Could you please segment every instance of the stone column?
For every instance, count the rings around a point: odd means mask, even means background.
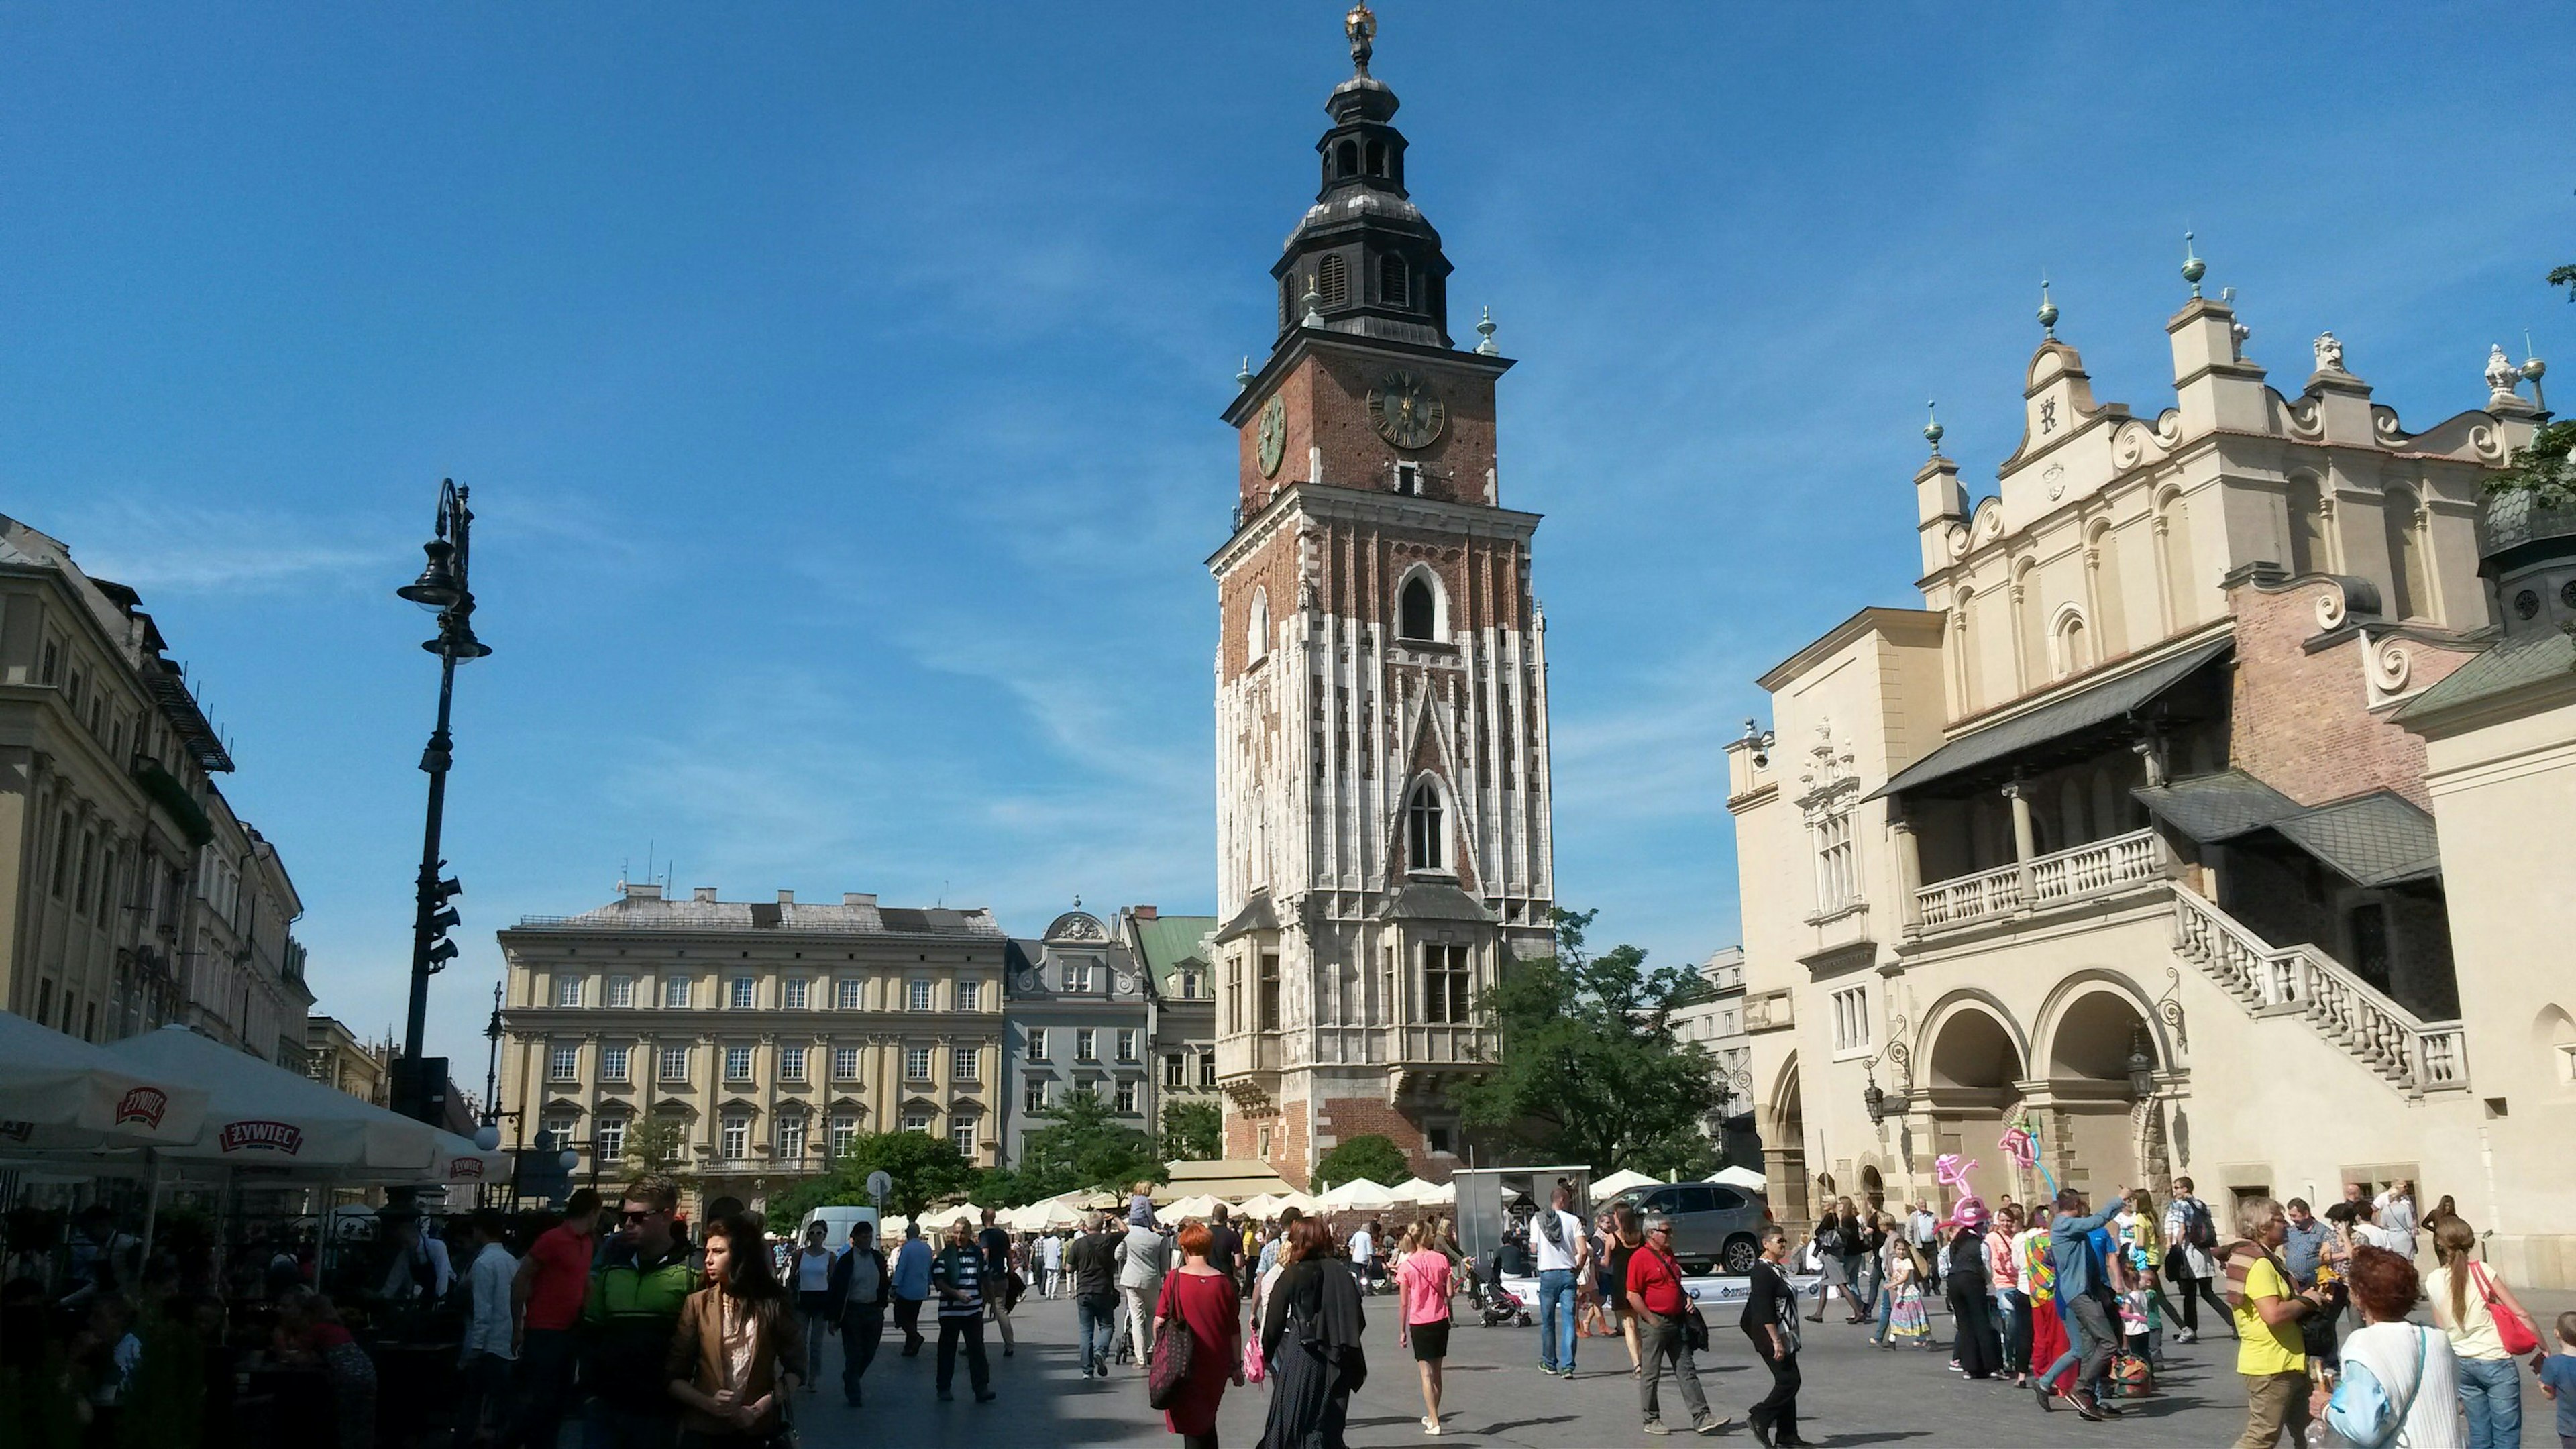
[[[2011,803],[2015,856],[2017,863],[2017,910],[2028,911],[2034,894],[2030,862],[2036,856],[2034,825],[2031,798],[2033,787],[2026,777],[2017,774],[2002,790]]]
[[[1894,841],[1898,871],[1899,901],[1901,924],[1905,938],[1912,939],[1920,935],[1920,907],[1917,893],[1921,887],[1920,846],[1910,821],[1903,816],[1901,810],[1889,822]]]

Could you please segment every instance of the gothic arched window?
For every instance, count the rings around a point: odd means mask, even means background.
[[[1438,638],[1437,601],[1428,580],[1418,575],[1405,582],[1400,601],[1399,636],[1411,640],[1434,641]]]
[[[1268,646],[1270,629],[1270,614],[1265,588],[1257,588],[1251,603],[1247,620],[1246,655],[1247,664],[1265,658]]]
[[[1415,788],[1407,809],[1408,864],[1411,869],[1419,871],[1435,871],[1443,868],[1444,853],[1443,808],[1438,788],[1426,779]]]
[[[1316,287],[1321,307],[1339,307],[1347,301],[1348,293],[1347,265],[1339,254],[1325,256],[1319,261],[1316,271]]]
[[[1335,170],[1337,178],[1346,178],[1356,175],[1359,169],[1359,147],[1355,141],[1345,140],[1335,148]]]
[[[1409,295],[1407,267],[1402,257],[1390,254],[1380,256],[1378,264],[1378,281],[1379,299],[1382,304],[1399,307],[1407,306]]]

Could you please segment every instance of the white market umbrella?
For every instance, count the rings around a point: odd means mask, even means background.
[[[1621,1170],[1591,1184],[1591,1197],[1596,1204],[1634,1188],[1664,1185],[1660,1180],[1633,1170]]]
[[[129,1073],[187,1082],[206,1091],[203,1133],[192,1143],[161,1149],[169,1160],[288,1170],[312,1179],[416,1180],[429,1174],[436,1157],[438,1130],[216,1042],[176,1024],[101,1049]]]
[[[1206,1194],[1200,1194],[1181,1199],[1158,1210],[1158,1217],[1176,1221],[1193,1217],[1203,1219],[1210,1217],[1218,1203],[1218,1199]]]
[[[1268,1218],[1276,1215],[1286,1203],[1285,1199],[1269,1194],[1263,1194],[1241,1203],[1239,1211],[1242,1217],[1255,1220]]]
[[[1767,1182],[1762,1174],[1740,1166],[1730,1166],[1721,1170],[1708,1179],[1712,1183],[1759,1191],[1767,1189]]]
[[[453,1133],[440,1131],[435,1134],[433,1160],[425,1182],[473,1188],[511,1180],[513,1163],[511,1154],[498,1150],[484,1151],[468,1139]]]
[[[1074,1203],[1062,1197],[1034,1204],[1026,1210],[1032,1217],[1036,1229],[1040,1231],[1081,1226],[1085,1213]]]
[[[1389,1190],[1391,1196],[1399,1202],[1427,1206],[1437,1205],[1453,1199],[1455,1192],[1415,1176]]]
[[[1276,1201],[1276,1210],[1283,1212],[1290,1207],[1296,1207],[1303,1215],[1323,1211],[1326,1205],[1321,1199],[1304,1192],[1294,1190],[1279,1195]]]
[[[1333,1188],[1321,1195],[1320,1202],[1327,1211],[1381,1209],[1395,1205],[1397,1200],[1387,1189],[1368,1179],[1362,1178]]]
[[[203,1131],[208,1094],[187,1076],[120,1060],[109,1052],[11,1013],[0,1012],[0,1154],[129,1147],[178,1147],[195,1141]]]

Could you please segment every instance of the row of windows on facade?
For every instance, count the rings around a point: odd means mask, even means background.
[[[579,1138],[579,1118],[555,1114],[543,1119],[539,1151],[588,1146],[596,1162],[611,1163],[624,1158],[629,1121],[626,1117],[601,1115],[587,1144]],[[781,1115],[774,1124],[773,1157],[782,1160],[798,1160],[809,1156],[810,1122],[802,1115]],[[719,1119],[716,1144],[718,1158],[737,1162],[750,1158],[753,1126],[750,1118],[736,1115]],[[863,1126],[859,1116],[838,1113],[827,1120],[822,1138],[832,1156],[843,1156],[853,1151]],[[949,1118],[949,1138],[963,1156],[975,1154],[980,1118],[962,1113]],[[938,1121],[935,1113],[908,1111],[900,1115],[901,1130],[930,1135]]]
[[[1121,1078],[1114,1082],[1110,1100],[1113,1112],[1124,1117],[1139,1114],[1142,1083],[1138,1078]],[[1054,1090],[1058,1084],[1048,1079],[1031,1079],[1024,1083],[1023,1106],[1028,1113],[1043,1114],[1050,1112],[1056,1099]],[[1077,1079],[1068,1085],[1071,1090],[1086,1090],[1098,1095],[1101,1086],[1099,1079]]]
[[[1079,995],[1092,993],[1103,979],[1095,962],[1079,958],[1067,958],[1057,964],[1058,984],[1053,988],[1058,994]],[[1195,970],[1184,970],[1178,974],[1177,999],[1197,999],[1201,993],[1201,974]],[[1046,986],[1047,966],[1037,966],[1031,973],[1034,983],[1042,989]]]
[[[84,669],[81,652],[57,637],[44,642],[39,659],[38,684],[58,688],[68,711],[106,750],[112,760],[126,761],[130,740],[133,754],[146,757],[176,775],[181,766],[177,734],[160,723],[152,710],[125,711],[112,697],[112,687],[106,683],[107,667],[93,664]]]
[[[1030,1062],[1045,1062],[1051,1060],[1051,1038],[1049,1028],[1032,1027],[1025,1030],[1024,1059]],[[1139,1062],[1140,1029],[1123,1027],[1114,1029],[1116,1061],[1132,1064]],[[1074,1059],[1078,1062],[1098,1061],[1099,1028],[1073,1028]]]
[[[777,1009],[794,1011],[816,1009],[823,1000],[815,978],[789,977],[778,982]],[[731,1010],[759,1010],[758,978],[736,975],[723,983],[722,1005]],[[588,977],[558,974],[554,979],[553,1005],[561,1009],[587,1006]],[[685,1009],[694,1005],[695,979],[687,976],[669,976],[662,979],[660,998],[665,1009]],[[605,1006],[614,1010],[638,1006],[638,981],[634,976],[616,975],[606,978]],[[832,980],[832,1010],[863,1010],[865,978],[842,977]],[[918,1012],[936,1011],[937,982],[915,979],[906,983],[905,1009]],[[983,1010],[983,982],[966,980],[953,982],[953,1011],[972,1012]]]
[[[1320,309],[1340,309],[1353,303],[1351,269],[1343,254],[1330,252],[1319,259],[1312,271],[1302,278],[1293,270],[1281,280],[1280,323],[1283,328],[1302,319],[1302,282],[1311,282]],[[1431,303],[1441,286],[1437,277],[1423,277],[1423,296],[1417,301],[1410,266],[1403,256],[1384,252],[1376,258],[1376,304],[1389,307],[1410,308]]]
[[[743,1045],[718,1048],[722,1082],[756,1082],[757,1048]],[[690,1078],[694,1047],[664,1046],[653,1056],[658,1083],[686,1083]],[[625,1045],[599,1046],[599,1076],[603,1082],[629,1082],[636,1049]],[[553,1082],[580,1082],[580,1046],[554,1043],[548,1050],[548,1078]],[[807,1081],[812,1050],[803,1046],[776,1046],[777,1078],[790,1082]],[[829,1047],[830,1081],[860,1080],[864,1061],[861,1047]],[[934,1081],[935,1048],[910,1046],[902,1052],[905,1081]],[[950,1049],[950,1081],[970,1082],[981,1080],[980,1047],[958,1047]]]
[[[1462,944],[1424,943],[1418,947],[1420,1006],[1413,1019],[1422,1024],[1463,1025],[1473,1020],[1473,984],[1472,949]],[[1267,951],[1258,957],[1257,996],[1251,999],[1256,1010],[1247,1018],[1242,978],[1244,960],[1239,956],[1226,962],[1228,982],[1224,1028],[1226,1034],[1282,1029],[1280,957]],[[1358,965],[1344,962],[1338,983],[1347,1025],[1388,1025],[1395,1014],[1396,946],[1385,946],[1374,1010],[1364,1010],[1359,999]]]
[[[171,869],[156,880],[136,880],[130,890],[120,890],[120,868],[129,861],[114,832],[83,827],[73,809],[60,810],[50,868],[49,892],[79,919],[87,919],[101,928],[114,929],[113,912],[120,896],[134,897],[127,905],[145,917],[140,928],[164,934],[176,929],[187,888],[185,872]],[[220,851],[208,847],[201,853],[197,894],[210,912],[239,931],[245,899],[240,872]]]

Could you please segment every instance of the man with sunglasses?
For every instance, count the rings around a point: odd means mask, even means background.
[[[623,1193],[616,1232],[593,1276],[582,1316],[588,1340],[582,1381],[595,1392],[585,1449],[671,1449],[677,1438],[679,1404],[667,1391],[666,1358],[683,1302],[701,1285],[687,1249],[672,1232],[678,1193],[672,1178],[657,1173],[640,1178]]]

